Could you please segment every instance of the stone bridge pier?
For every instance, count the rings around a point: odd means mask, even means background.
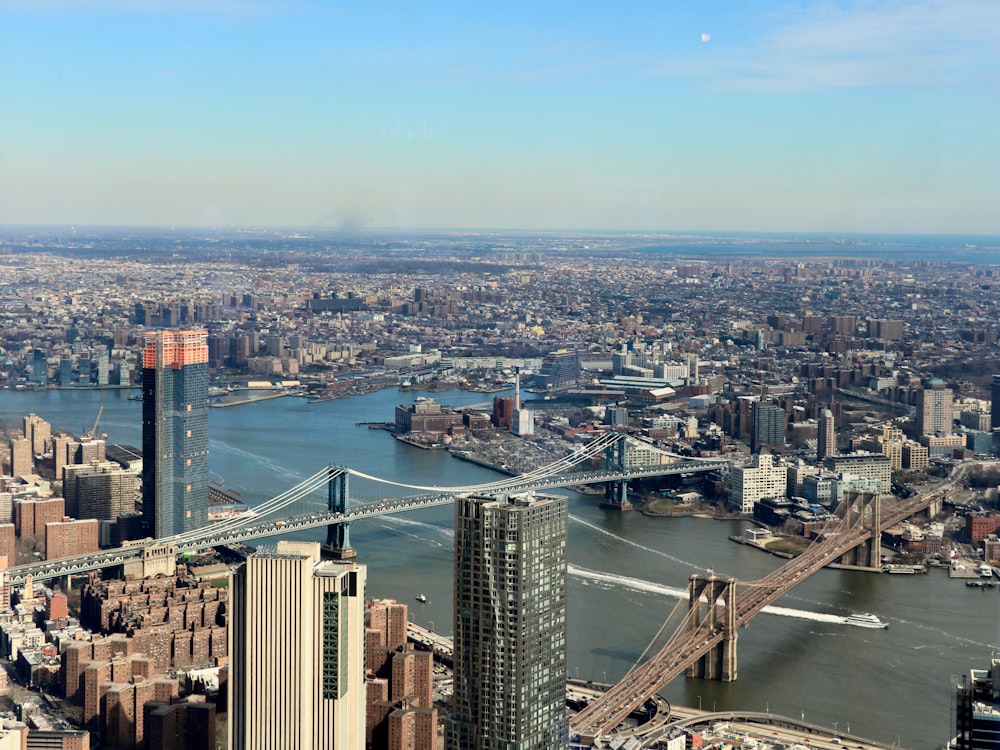
[[[704,656],[687,668],[686,676],[730,682],[737,679],[737,634],[735,605],[736,591],[736,579],[695,574],[690,577],[688,590],[689,598],[689,630],[694,630],[706,623],[713,633],[723,632],[723,639]]]

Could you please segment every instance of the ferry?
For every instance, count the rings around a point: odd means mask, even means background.
[[[976,570],[980,577],[985,578],[992,578],[994,574],[993,568],[989,564],[984,562],[979,565]]]
[[[427,601],[427,597],[423,594],[419,594],[415,597],[418,602],[424,603]]]
[[[881,629],[888,628],[888,623],[881,621],[876,615],[869,613],[855,613],[843,619],[844,624],[854,625],[862,627]]]

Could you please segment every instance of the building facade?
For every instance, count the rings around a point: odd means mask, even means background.
[[[1000,428],[1000,375],[993,375],[991,386],[991,429],[994,430]]]
[[[134,512],[137,478],[135,474],[124,469],[116,462],[95,462],[85,464],[63,466],[63,492],[66,513],[74,518],[108,520],[113,520],[120,515]]]
[[[787,416],[784,409],[776,405],[757,402],[753,402],[751,420],[752,425],[751,440],[751,453],[759,453],[763,447],[783,446],[785,442],[785,436]]]
[[[953,393],[942,380],[934,378],[923,381],[924,388],[917,392],[915,421],[918,434],[923,435],[948,435],[952,434],[953,420],[952,407]]]
[[[787,485],[787,468],[784,464],[776,465],[771,454],[756,454],[749,466],[733,468],[730,494],[731,505],[737,512],[752,514],[756,502],[766,498],[781,498],[785,496]]]
[[[459,496],[455,503],[454,628],[454,687],[452,715],[447,728],[446,747],[450,750],[553,750],[567,746],[568,728],[565,708],[567,535],[568,503],[565,497],[528,494],[495,497]]]
[[[156,538],[202,528],[207,522],[208,494],[208,369],[207,332],[202,330],[152,332],[146,335],[143,353],[143,400],[142,415],[143,437],[143,521],[145,533]]]
[[[352,562],[320,561],[319,543],[278,542],[277,551],[261,551],[251,555],[234,576],[231,594],[229,704],[230,718],[228,747],[234,750],[283,748],[289,750],[362,750],[365,745],[364,599],[366,567]]]
[[[562,349],[545,355],[540,370],[535,377],[535,384],[538,388],[547,389],[575,385],[580,375],[580,359],[576,351]]]
[[[818,420],[817,441],[817,457],[820,462],[826,458],[836,453],[836,447],[835,424],[834,415],[830,409],[823,409]]]

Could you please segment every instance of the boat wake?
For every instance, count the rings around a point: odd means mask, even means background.
[[[676,563],[687,567],[694,571],[703,571],[703,568],[659,550],[643,545],[607,530],[591,522],[574,515],[570,514],[570,520],[594,531],[613,539],[641,550],[655,554]]]
[[[570,564],[568,567],[569,575],[588,581],[612,587],[676,598],[687,598],[687,590],[630,577],[596,571]],[[770,605],[761,610],[768,614],[831,624],[844,624],[844,616],[827,614]]]

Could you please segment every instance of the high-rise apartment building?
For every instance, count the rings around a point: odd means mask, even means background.
[[[116,462],[99,462],[95,461],[87,464],[73,465],[63,467],[63,494],[67,515],[81,519],[115,520],[119,515],[135,512],[135,495],[137,483],[136,474],[124,469]]]
[[[234,576],[231,594],[229,702],[230,720],[228,747],[234,750],[272,749],[303,750],[363,750],[365,743],[364,602],[366,567],[351,562],[321,561],[319,543],[278,542],[277,551],[260,551],[250,556]]]
[[[143,456],[143,524],[148,535],[159,538],[203,527],[207,523],[208,491],[208,407],[207,331],[202,330],[155,331],[146,335],[143,353]]]
[[[539,372],[535,378],[535,384],[540,388],[547,389],[573,385],[577,383],[580,373],[580,365],[579,354],[575,351],[562,349],[545,355]]]
[[[496,497],[460,496],[455,501],[454,628],[454,688],[452,714],[448,727],[446,747],[450,750],[498,750],[516,747],[522,750],[552,750],[566,747],[568,734],[565,706],[566,652],[567,499],[559,496],[543,496],[528,493]]]
[[[23,417],[23,430],[24,436],[30,440],[32,445],[32,452],[36,455],[43,455],[46,451],[46,446],[51,434],[51,425],[46,421],[33,413]]]
[[[953,430],[953,414],[952,409],[953,393],[950,389],[945,387],[944,381],[937,378],[923,380],[923,389],[917,392],[915,422],[918,435],[951,435]]]
[[[993,657],[989,667],[970,669],[967,675],[963,675],[962,682],[954,686],[955,696],[953,704],[955,708],[955,734],[948,746],[960,750],[994,750],[1000,740],[1000,659]]]
[[[995,430],[1000,428],[1000,375],[993,375],[991,387],[991,429]]]
[[[15,479],[32,474],[34,469],[31,439],[22,437],[16,437],[9,440],[10,454],[10,473]]]
[[[773,404],[753,402],[752,409],[751,453],[759,453],[763,447],[776,446],[784,446],[785,438],[787,415],[784,409]]]
[[[836,454],[836,447],[835,424],[833,413],[830,409],[822,409],[818,422],[817,443],[817,458],[821,463],[826,457]]]

